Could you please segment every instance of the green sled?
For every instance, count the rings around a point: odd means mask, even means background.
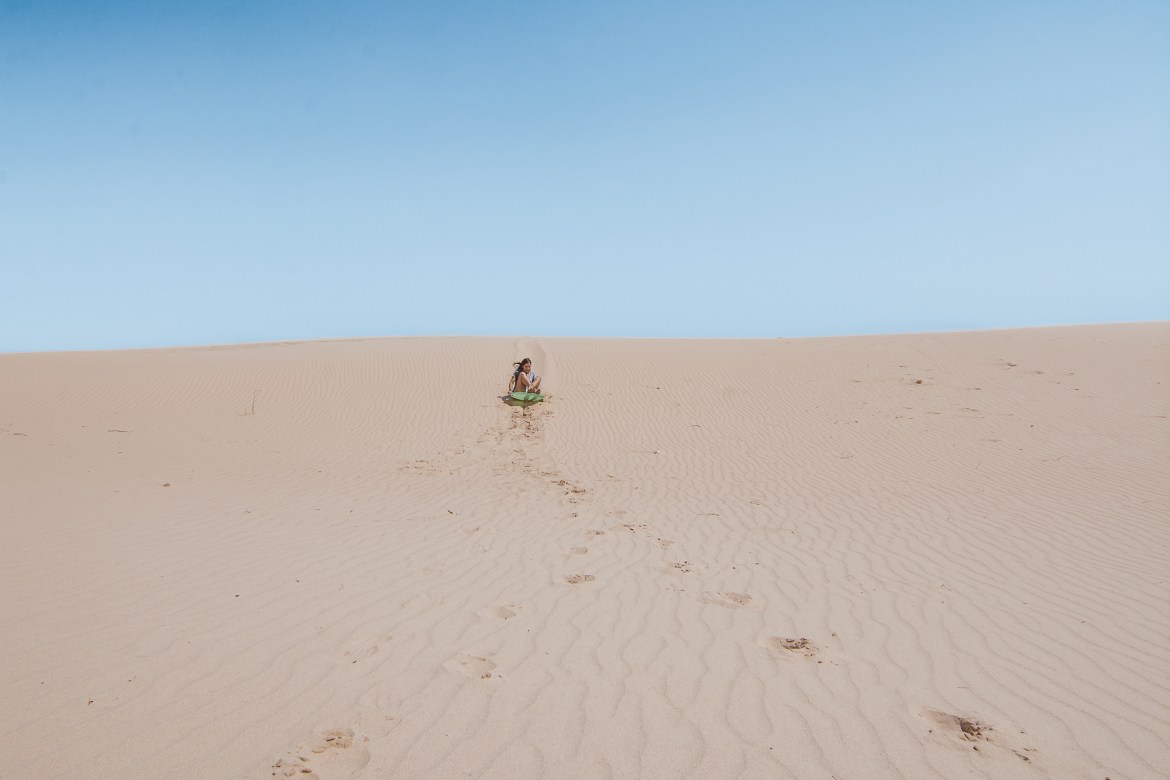
[[[542,401],[545,397],[541,394],[518,391],[513,391],[509,394],[512,398],[519,401],[534,402]]]

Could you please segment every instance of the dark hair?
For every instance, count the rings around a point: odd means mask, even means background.
[[[523,365],[527,363],[531,363],[531,358],[525,358],[520,361],[512,364],[516,367],[516,369],[513,376],[518,376],[518,375],[522,369]]]

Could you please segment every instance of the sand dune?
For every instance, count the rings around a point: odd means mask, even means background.
[[[143,351],[0,356],[0,721],[2,778],[1018,778],[1164,778],[1170,758],[1170,323],[834,339],[695,341],[457,338],[382,339]],[[499,400],[511,361],[530,355],[553,397],[536,407],[514,409]]]

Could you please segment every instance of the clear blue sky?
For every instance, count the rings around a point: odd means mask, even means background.
[[[0,2],[0,352],[412,334],[504,334],[695,337],[772,337],[1170,319],[1170,4],[1163,2],[478,2],[71,2]]]

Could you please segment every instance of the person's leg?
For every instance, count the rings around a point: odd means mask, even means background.
[[[540,388],[542,376],[537,375],[534,380],[529,387],[529,392],[538,393],[540,392]]]

